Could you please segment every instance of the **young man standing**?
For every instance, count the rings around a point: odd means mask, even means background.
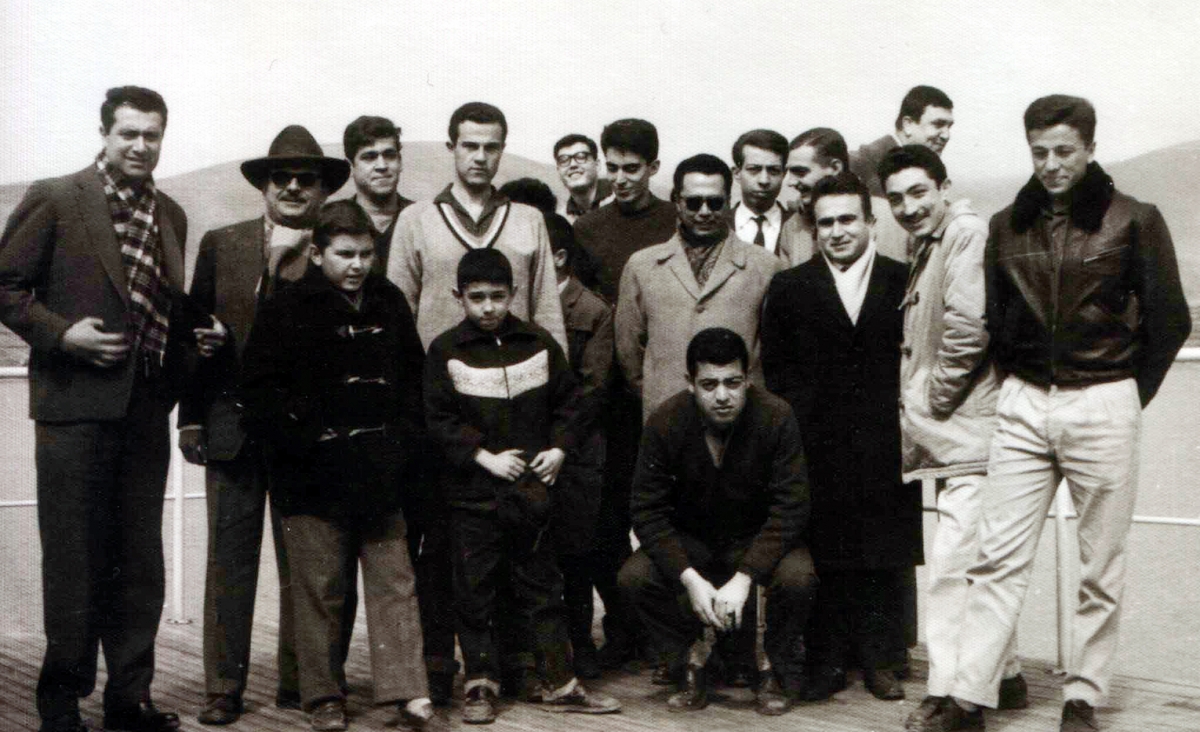
[[[351,174],[356,190],[354,198],[370,217],[375,234],[376,247],[372,269],[376,273],[386,273],[395,224],[400,212],[413,202],[399,194],[397,188],[402,170],[402,146],[399,139],[402,130],[386,118],[375,116],[360,116],[347,126],[343,134],[344,153],[351,166]]]
[[[777,246],[782,225],[793,214],[777,202],[783,184],[788,150],[787,139],[773,130],[758,129],[742,134],[732,147],[733,173],[741,192],[741,200],[731,208],[731,222],[734,232],[742,240],[762,247],[771,253],[783,256]]]
[[[850,170],[868,184],[873,196],[882,196],[882,188],[877,176],[878,164],[887,152],[902,145],[917,144],[923,145],[940,155],[948,142],[954,122],[953,103],[943,91],[931,86],[918,85],[909,90],[904,97],[895,122],[895,131],[861,147],[850,156]]]
[[[1094,708],[1108,695],[1124,586],[1125,550],[1136,495],[1141,411],[1153,398],[1191,327],[1168,227],[1157,208],[1120,193],[1094,158],[1095,108],[1084,98],[1053,94],[1032,102],[1023,117],[1034,173],[1012,205],[992,217],[986,253],[987,321],[997,366],[1006,374],[998,398],[998,426],[991,446],[977,563],[971,570],[962,637],[972,641],[962,646],[954,684],[937,710],[914,730],[983,729],[983,706],[995,708],[1004,661],[1025,596],[1041,529],[1059,483],[1065,478],[1079,520],[1080,586],[1065,685],[1061,732],[1097,730]]]
[[[577,219],[611,201],[612,185],[608,179],[598,177],[598,149],[595,141],[585,135],[574,133],[565,136],[555,143],[554,156],[558,174],[569,195],[565,201],[559,205],[557,212],[573,224]]]

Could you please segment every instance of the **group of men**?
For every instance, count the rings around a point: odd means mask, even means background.
[[[374,232],[374,268],[403,292],[424,350],[470,315],[459,267],[466,251],[498,250],[511,268],[508,311],[569,355],[595,423],[592,452],[573,446],[564,464],[595,463],[577,499],[552,516],[585,515],[584,541],[559,552],[574,677],[546,660],[546,622],[507,628],[504,614],[463,600],[483,590],[461,548],[462,508],[440,493],[438,459],[404,477],[401,491],[430,698],[447,704],[454,682],[456,633],[467,665],[468,722],[483,722],[505,671],[555,677],[543,696],[575,695],[577,711],[615,711],[602,694],[587,702],[576,679],[649,658],[656,683],[676,684],[669,709],[694,711],[708,704],[708,673],[721,666],[729,683],[756,686],[757,711],[773,716],[840,691],[855,667],[875,697],[901,699],[915,627],[915,566],[924,560],[919,479],[936,480],[938,523],[928,559],[928,696],[905,722],[909,730],[984,729],[983,709],[1026,706],[1014,632],[1046,509],[1064,478],[1080,518],[1081,584],[1060,729],[1090,730],[1111,679],[1136,478],[1140,418],[1191,328],[1171,240],[1158,209],[1121,194],[1094,158],[1095,111],[1085,99],[1055,94],[1032,102],[1023,119],[1035,174],[990,224],[957,199],[939,154],[949,140],[954,106],[941,90],[919,85],[906,94],[892,134],[851,153],[837,130],[816,127],[793,138],[755,129],[734,142],[731,168],[716,155],[694,155],[675,168],[669,202],[652,194],[660,140],[649,121],[624,118],[606,126],[599,140],[568,134],[552,150],[567,197],[556,214],[512,201],[493,187],[509,130],[500,109],[478,102],[456,109],[447,131],[455,178],[433,200],[414,203],[399,195],[400,129],[381,117],[361,117],[346,127],[344,160],[327,157],[307,129],[292,125],[241,172],[263,195],[264,215],[204,234],[186,296],[183,269],[186,216],[152,179],[168,117],[162,97],[138,86],[111,89],[101,109],[102,153],[83,172],[34,184],[10,218],[0,243],[0,319],[29,343],[47,646],[36,698],[44,732],[82,731],[79,702],[95,684],[98,643],[106,658],[105,728],[135,732],[175,730],[180,720],[151,702],[154,639],[163,601],[162,498],[169,452],[167,414],[179,399],[179,444],[188,461],[205,465],[209,528],[204,620],[206,699],[199,721],[226,725],[242,716],[263,525],[272,492],[269,447],[245,430],[242,358],[260,307],[304,277],[314,255],[313,228],[322,204],[350,178]],[[334,619],[296,610],[297,591],[281,590],[277,706],[306,709],[346,692],[344,665],[355,613],[358,556],[351,554],[324,579],[338,594]],[[477,450],[471,458],[494,476],[535,471],[549,486],[558,474],[553,460]],[[296,645],[318,636],[336,685],[317,699],[306,693]],[[456,388],[486,397],[490,377],[450,361]],[[270,511],[281,587],[295,585],[278,515]],[[513,579],[500,600],[524,608],[554,605]],[[591,588],[604,601],[604,645],[597,651],[591,637]],[[533,378],[504,367],[505,394],[528,389],[508,377]],[[316,729],[343,729],[346,719],[313,716]],[[795,209],[779,200],[785,184],[798,191]]]

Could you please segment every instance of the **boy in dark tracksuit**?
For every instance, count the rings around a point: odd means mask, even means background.
[[[500,586],[507,585],[545,675],[543,702],[546,710],[602,713],[619,711],[620,703],[610,697],[585,691],[571,669],[563,585],[546,532],[552,491],[568,451],[575,447],[579,425],[576,403],[579,393],[562,351],[546,331],[507,312],[514,290],[511,265],[498,249],[470,249],[458,263],[456,295],[467,317],[431,342],[425,373],[426,418],[432,437],[442,445],[447,463],[442,479],[450,506],[456,609],[466,671],[464,723],[494,722],[500,661],[494,629],[496,598]]]
[[[432,716],[423,657],[421,626],[402,508],[402,478],[423,435],[421,398],[417,386],[422,380],[423,350],[410,309],[402,293],[382,276],[370,273],[374,244],[368,216],[354,201],[338,201],[320,210],[309,268],[301,280],[276,294],[259,312],[245,351],[242,391],[246,428],[267,443],[273,494],[282,518],[292,582],[301,696],[314,730],[344,730],[347,724],[344,694],[333,671],[338,667],[347,561],[361,561],[376,703],[396,703],[408,726],[419,726]]]

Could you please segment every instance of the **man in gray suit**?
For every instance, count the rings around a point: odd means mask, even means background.
[[[204,653],[207,702],[197,718],[203,724],[227,724],[237,720],[243,711],[242,697],[246,683],[268,479],[262,446],[247,439],[240,425],[241,404],[237,396],[242,354],[259,304],[274,291],[304,274],[315,216],[328,195],[342,186],[350,174],[349,162],[327,157],[307,129],[295,124],[282,130],[272,143],[267,157],[243,162],[241,172],[264,196],[265,216],[207,232],[201,241],[190,293],[197,305],[217,318],[212,327],[199,330],[201,354],[208,357],[182,402],[179,415],[180,447],[188,462],[205,465],[209,531],[204,617]],[[279,685],[275,704],[283,708],[300,707],[287,564],[278,517],[272,510],[272,527],[280,584]],[[354,603],[349,603],[348,617],[353,618]]]
[[[85,732],[78,703],[95,688],[98,646],[103,646],[108,679],[104,694],[104,728],[139,732],[163,732],[179,728],[177,715],[158,711],[150,700],[155,640],[164,600],[164,569],[161,528],[164,490],[169,460],[168,415],[175,401],[173,377],[181,367],[177,347],[193,343],[182,298],[186,215],[152,180],[167,121],[167,107],[158,92],[138,87],[110,88],[101,109],[101,152],[91,164],[73,175],[35,182],[10,217],[0,242],[0,320],[31,345],[29,376],[31,418],[35,420],[38,516],[42,547],[44,629],[47,645],[36,694],[42,732]]]

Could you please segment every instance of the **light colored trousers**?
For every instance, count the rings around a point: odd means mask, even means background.
[[[979,563],[972,571],[957,675],[951,694],[960,699],[995,708],[1005,652],[1009,647],[1025,597],[1041,531],[1060,480],[1065,478],[1079,521],[1080,583],[1064,697],[1100,705],[1107,695],[1117,643],[1120,602],[1124,587],[1125,547],[1135,503],[1141,411],[1137,387],[1133,379],[1081,387],[1040,387],[1011,376],[1002,385],[998,400],[998,426],[990,451],[988,486],[984,493]]]
[[[938,521],[926,567],[928,574],[928,604],[926,610],[926,639],[929,659],[928,696],[947,696],[956,677],[968,591],[968,571],[974,567],[979,555],[979,524],[987,476],[982,474],[937,478],[936,502]],[[1016,653],[1016,636],[1014,632],[1009,649],[1005,650],[1003,678],[1013,678],[1021,669]]]

